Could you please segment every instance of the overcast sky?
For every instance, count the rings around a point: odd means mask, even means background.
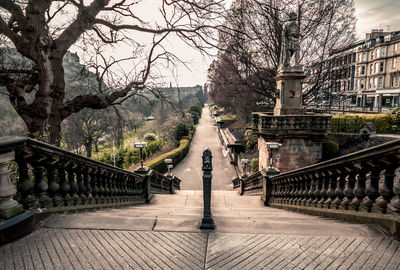
[[[355,0],[357,23],[357,34],[359,39],[365,38],[365,33],[369,32],[373,29],[382,29],[387,32],[389,26],[390,31],[400,30],[400,0]],[[206,80],[208,66],[211,62],[211,59],[207,57],[203,57],[195,50],[179,44],[176,49],[180,52],[179,53],[186,61],[191,62],[191,70],[190,71],[181,66],[175,72],[177,78],[169,77],[170,80],[173,86],[190,86],[198,84],[203,85]],[[169,80],[166,77],[166,82]]]

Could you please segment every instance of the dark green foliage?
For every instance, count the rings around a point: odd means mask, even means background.
[[[191,106],[189,110],[189,112],[197,112],[198,115],[201,116],[202,110],[202,106],[198,104]]]
[[[185,157],[189,150],[189,140],[185,139],[181,139],[179,147],[154,159],[145,163],[144,165],[148,167],[161,173],[163,173],[167,171],[167,167],[165,163],[164,164],[164,159],[172,159],[173,164],[174,166],[178,164]]]
[[[338,144],[332,141],[327,141],[323,143],[322,148],[322,159],[323,161],[328,160],[334,158],[338,156],[339,148]]]
[[[198,113],[194,111],[191,111],[191,116],[193,120],[193,122],[195,125],[198,124],[200,117]]]
[[[251,170],[254,173],[259,171],[259,158],[253,158],[250,164]]]
[[[174,134],[175,140],[178,141],[179,141],[181,137],[190,135],[189,134],[189,129],[186,124],[182,123],[179,123],[176,128]]]
[[[156,139],[156,135],[152,133],[149,133],[145,135],[144,140],[148,142],[151,141],[155,141]]]
[[[246,130],[245,134],[246,146],[246,150],[249,151],[253,150],[257,147],[258,143],[258,138],[256,134],[253,134],[252,130]]]

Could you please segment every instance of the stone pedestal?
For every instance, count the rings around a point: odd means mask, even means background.
[[[274,110],[274,115],[294,115],[303,114],[302,97],[302,82],[305,77],[304,72],[300,70],[301,71],[280,71],[275,78],[277,86],[276,100],[276,104]]]

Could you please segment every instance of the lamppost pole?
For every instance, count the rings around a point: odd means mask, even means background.
[[[211,210],[211,188],[212,172],[211,174],[212,168],[212,155],[211,151],[207,148],[206,148],[203,153],[202,159],[203,159],[202,169],[203,171],[203,195],[204,209],[203,218],[200,227],[202,229],[215,229],[215,225],[212,217]]]

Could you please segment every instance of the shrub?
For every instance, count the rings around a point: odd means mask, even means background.
[[[385,133],[393,131],[393,118],[391,114],[387,113],[388,114],[356,114],[336,115],[332,117],[331,122],[332,130],[335,132],[349,132],[358,133],[360,128],[367,122],[372,122],[377,128],[377,133]]]
[[[153,133],[148,133],[144,136],[144,140],[148,142],[151,141],[155,141],[156,139],[156,135]]]
[[[200,117],[200,116],[197,112],[193,111],[191,111],[191,116],[193,120],[193,122],[195,125],[198,124]]]
[[[259,171],[259,158],[253,158],[250,164],[251,171],[254,173]]]
[[[339,148],[338,144],[332,141],[327,141],[323,143],[322,148],[322,160],[328,160],[334,158],[338,156]]]
[[[237,120],[238,118],[239,117],[235,114],[228,114],[220,116],[221,120]]]
[[[189,110],[189,112],[195,112],[200,116],[201,116],[202,110],[202,106],[200,104],[196,104],[196,105],[191,106]]]
[[[185,139],[181,139],[179,147],[154,159],[146,162],[145,165],[146,166],[161,173],[165,173],[167,171],[167,167],[165,163],[164,164],[164,159],[172,159],[173,164],[174,166],[178,164],[185,157],[189,150],[189,140]]]
[[[181,137],[190,135],[189,134],[189,129],[186,124],[183,123],[179,123],[176,127],[174,134],[175,140],[178,141],[179,141]]]
[[[255,133],[254,135],[252,130],[246,130],[245,134],[246,146],[246,150],[248,151],[253,150],[257,147],[258,143],[258,138],[256,134]]]

